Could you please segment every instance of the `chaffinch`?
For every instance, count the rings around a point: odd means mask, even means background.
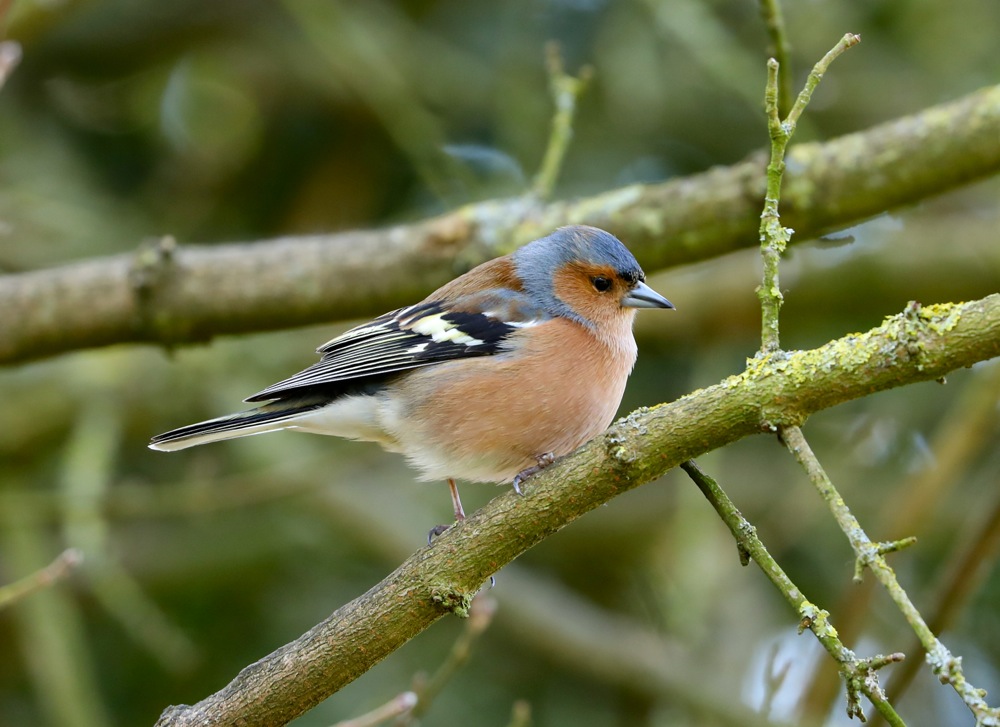
[[[646,285],[640,264],[614,235],[593,227],[571,226],[529,243],[509,255],[486,262],[438,289],[420,303],[393,311],[343,333],[319,348],[320,362],[244,400],[261,404],[253,409],[176,429],[152,438],[150,448],[167,452],[214,441],[286,429],[378,442],[388,451],[403,453],[424,480],[448,479],[457,520],[465,518],[454,479],[490,482],[513,481],[515,489],[528,476],[602,432],[612,422],[638,353],[631,329],[637,308],[674,308],[669,301]]]

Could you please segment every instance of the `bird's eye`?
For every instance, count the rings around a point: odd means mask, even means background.
[[[592,283],[595,289],[599,292],[607,292],[612,286],[612,282],[610,278],[603,276],[596,276],[592,278]]]

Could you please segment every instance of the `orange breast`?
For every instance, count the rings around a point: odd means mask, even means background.
[[[517,353],[450,362],[415,372],[400,385],[398,401],[404,402],[383,425],[390,429],[411,461],[428,478],[455,477],[475,480],[504,481],[535,463],[536,456],[549,452],[559,456],[570,452],[606,428],[615,415],[635,359],[635,345],[630,332],[631,316],[623,322],[625,338],[614,336],[619,345],[613,347],[580,324],[557,318],[540,325],[548,330],[527,329],[513,338]]]

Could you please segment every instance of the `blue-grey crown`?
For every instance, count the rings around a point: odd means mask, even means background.
[[[642,280],[644,275],[635,257],[614,235],[598,228],[587,226],[566,226],[558,229],[549,235],[524,245],[513,254],[513,259],[528,294],[539,304],[559,315],[586,322],[554,295],[552,272],[569,263],[575,261],[610,266],[626,279]]]

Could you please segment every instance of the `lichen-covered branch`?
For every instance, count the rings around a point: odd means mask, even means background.
[[[790,48],[781,5],[777,0],[760,0],[761,14],[766,26],[770,42],[769,54],[771,58],[777,61],[779,67],[785,69],[778,80],[776,97],[778,113],[783,116],[789,112],[792,102],[792,76],[790,62]]]
[[[523,498],[507,491],[425,548],[415,553],[383,581],[292,642],[244,669],[229,685],[195,705],[167,708],[158,726],[239,724],[272,725],[285,723],[333,694],[446,613],[464,614],[472,597],[491,574],[558,529],[621,493],[652,480],[685,461],[746,436],[782,425],[797,425],[817,410],[896,386],[939,378],[948,372],[1000,354],[1000,297],[1000,293],[974,302],[912,308],[864,334],[854,334],[809,351],[783,352],[752,359],[744,372],[671,403],[631,413],[600,436],[528,481]]]
[[[785,129],[779,116],[778,107],[778,90],[779,68],[777,61],[772,58],[767,62],[767,81],[765,93],[765,107],[767,114],[771,148],[766,174],[767,184],[763,210],[760,217],[760,239],[762,266],[762,281],[757,291],[762,311],[761,353],[775,352],[780,349],[779,314],[783,299],[779,283],[779,270],[780,258],[791,238],[791,230],[781,224],[778,206],[782,179],[785,167],[784,154],[793,129]]]
[[[932,633],[938,634],[948,630],[982,583],[983,577],[993,568],[1000,553],[1000,502],[995,502],[989,516],[978,530],[976,535],[951,566],[939,589],[937,601],[927,620]],[[901,697],[916,675],[926,656],[926,651],[918,639],[907,651],[914,657],[894,672],[891,680],[886,687],[887,697],[893,701]]]
[[[781,429],[781,435],[788,448],[802,466],[830,509],[854,550],[858,564],[869,569],[882,586],[907,620],[927,654],[926,659],[935,675],[943,682],[952,686],[976,717],[976,725],[982,727],[1000,727],[1000,709],[989,706],[985,700],[985,690],[979,689],[968,682],[962,668],[961,658],[956,658],[936,636],[900,584],[884,556],[888,549],[870,539],[837,491],[797,425]]]
[[[814,66],[792,108],[783,120],[780,115],[779,102],[779,77],[788,77],[789,69],[780,70],[778,61],[771,57],[767,64],[767,81],[765,93],[765,103],[770,141],[770,155],[766,173],[766,191],[760,225],[760,241],[763,266],[762,283],[757,292],[762,305],[762,352],[767,353],[779,350],[779,313],[783,300],[779,282],[779,262],[794,232],[781,224],[779,210],[782,182],[786,166],[785,159],[787,147],[795,131],[798,120],[830,64],[845,51],[860,42],[860,36],[848,33]]]
[[[648,271],[714,256],[755,243],[765,185],[766,157],[758,155],[742,163],[655,185],[633,185],[582,200],[543,205],[529,197],[467,205],[441,217],[386,229],[208,247],[153,245],[136,253],[86,261],[48,270],[0,276],[0,363],[25,361],[77,349],[126,342],[157,342],[168,346],[205,341],[216,335],[260,331],[374,314],[413,302],[465,269],[564,224],[585,223],[607,228],[624,239]],[[828,142],[794,145],[789,151],[782,198],[782,220],[801,240],[1000,172],[1000,86],[994,86],[941,106]]]
[[[808,628],[837,663],[847,683],[848,715],[865,721],[858,694],[865,694],[881,715],[894,727],[901,727],[903,723],[879,686],[876,672],[880,668],[903,659],[901,653],[860,659],[846,647],[829,620],[829,613],[810,602],[769,553],[756,534],[755,528],[746,520],[716,481],[700,470],[695,462],[689,461],[681,465],[709,501],[736,539],[745,566],[751,557],[800,616],[800,632]]]

